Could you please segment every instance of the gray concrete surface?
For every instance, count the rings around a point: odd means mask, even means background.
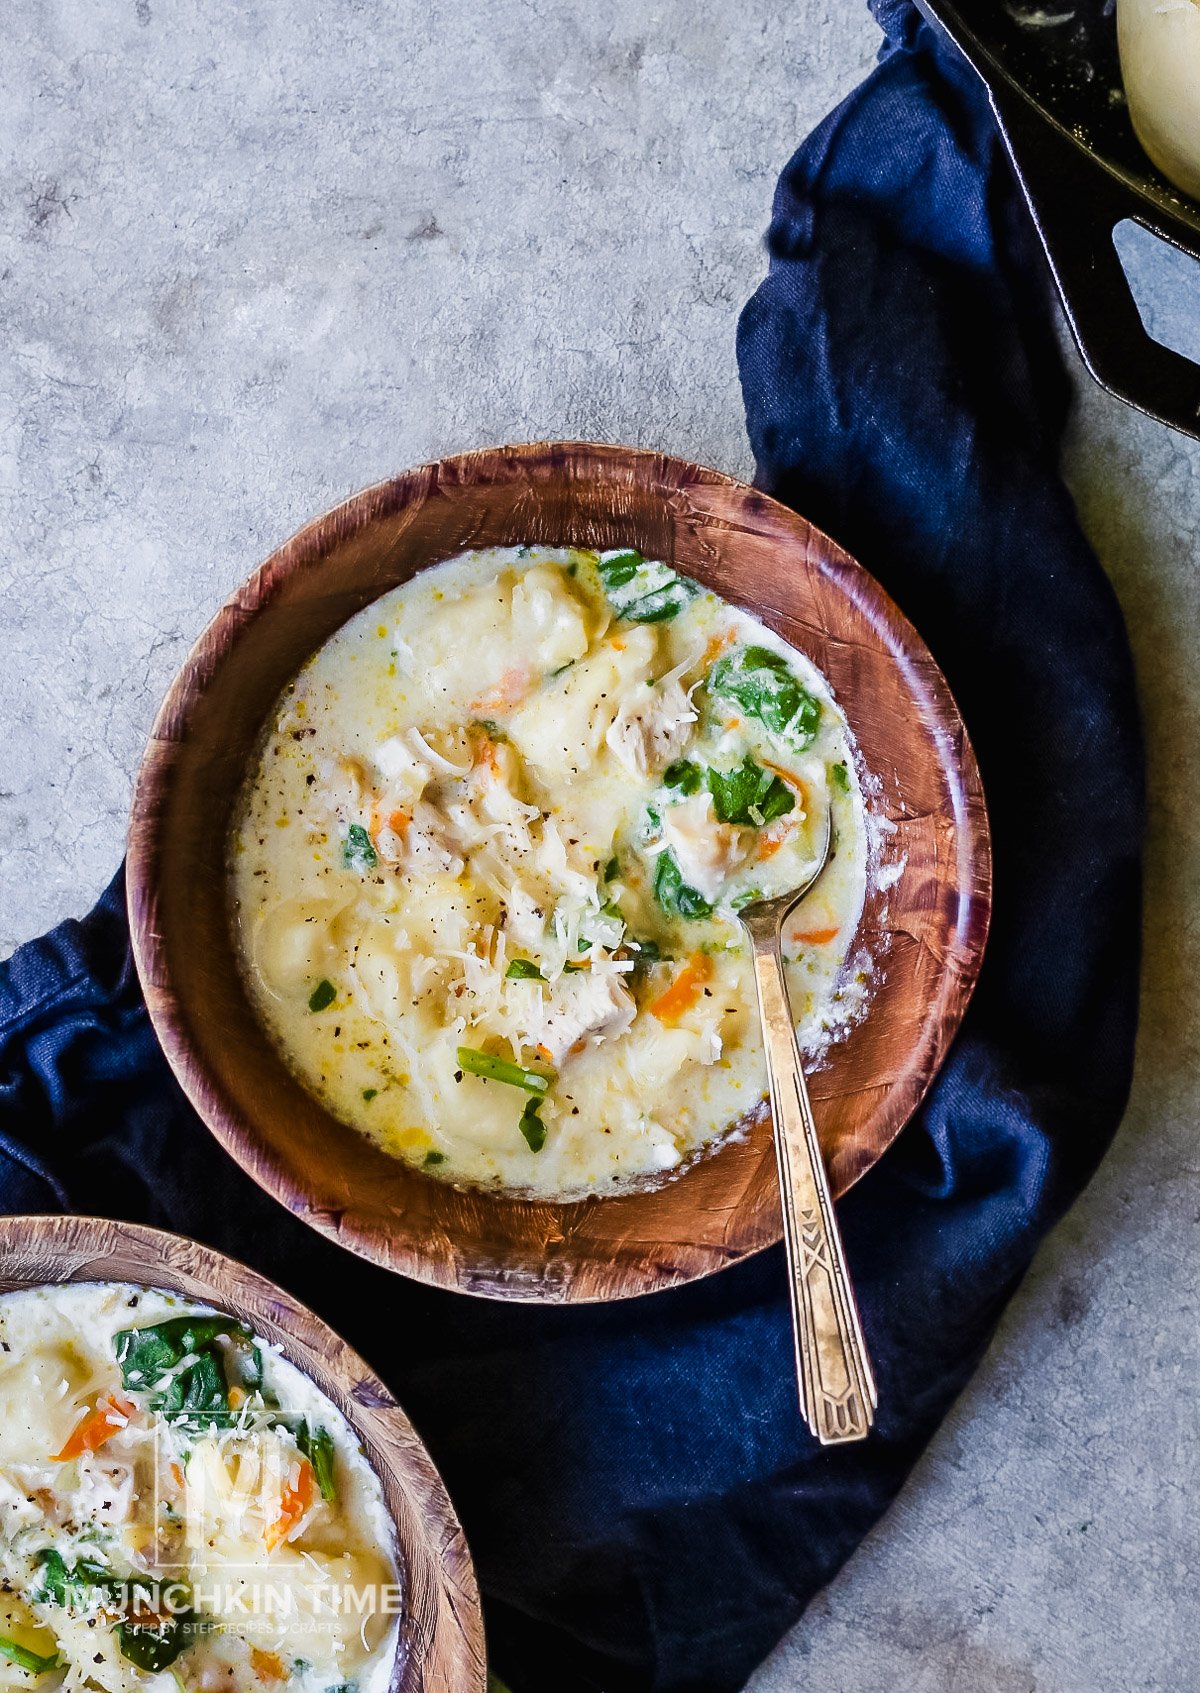
[[[238,0],[10,0],[0,61],[0,670],[5,704],[0,752],[0,949],[89,904],[119,858],[131,774],[158,698],[206,616],[274,543],[341,495],[418,459],[502,439],[575,434],[660,445],[740,473],[749,470],[732,347],[736,311],[757,280],[772,181],[796,141],[869,66],[877,36],[862,8],[819,0],[663,0],[595,7],[578,0],[274,3]],[[1200,851],[1193,819],[1200,772],[1199,451],[1084,385],[1068,470],[1088,527],[1128,609],[1151,740],[1151,827],[1144,1020],[1134,1101],[1118,1143],[1087,1195],[1045,1248],[980,1372],[894,1510],[753,1681],[755,1693],[803,1687],[855,1693],[1135,1693],[1200,1687],[1195,1651],[1197,1316]],[[1195,324],[1200,283],[1138,251],[1149,312]]]

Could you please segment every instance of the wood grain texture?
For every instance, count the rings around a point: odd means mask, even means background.
[[[312,1313],[273,1284],[237,1262],[181,1237],[134,1224],[75,1216],[0,1216],[0,1293],[28,1287],[77,1282],[130,1282],[183,1296],[240,1318],[259,1336],[272,1343],[334,1403],[358,1435],[380,1481],[396,1530],[404,1593],[397,1656],[389,1693],[483,1693],[486,1681],[482,1620],[474,1571],[463,1534],[438,1473],[403,1411],[365,1362]]]
[[[882,1154],[920,1101],[955,1035],[978,974],[989,919],[991,866],[986,812],[975,759],[949,689],[920,638],[875,581],[829,538],[771,498],[722,474],[647,451],[577,442],[504,447],[424,465],[349,500],[285,543],[227,603],[200,638],[160,710],[136,785],[129,839],[128,892],[135,953],[153,1023],[181,1086],[220,1141],[260,1184],[320,1231],[389,1269],[472,1294],[543,1301],[598,1300],[651,1292],[719,1269],[780,1239],[781,1223],[770,1122],[762,1112],[748,1133],[657,1189],[562,1205],[455,1188],[392,1159],[333,1117],[293,1078],[258,1023],[240,982],[226,900],[224,845],[240,778],[277,696],[303,661],[353,614],[424,567],[472,547],[534,543],[636,548],[670,563],[762,620],[814,661],[830,681],[879,789],[873,807],[890,821],[881,863],[895,884],[869,892],[858,937],[879,962],[870,1013],[812,1077],[811,1093],[835,1195],[845,1192]]]

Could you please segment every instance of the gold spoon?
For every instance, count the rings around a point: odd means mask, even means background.
[[[817,882],[830,859],[833,841],[831,814],[827,809],[823,842],[815,868],[803,884],[777,897],[753,901],[739,912],[751,941],[767,1063],[790,1284],[801,1408],[808,1426],[823,1445],[863,1440],[873,1423],[878,1400],[808,1094],[791,1013],[781,951],[782,923]]]

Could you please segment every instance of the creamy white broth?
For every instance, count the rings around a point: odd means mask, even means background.
[[[671,1173],[745,1117],[764,1097],[765,1071],[748,948],[735,910],[748,897],[798,885],[810,870],[832,805],[837,847],[831,866],[785,928],[785,958],[801,1042],[814,1054],[841,1035],[865,1002],[865,973],[851,953],[866,886],[864,808],[849,730],[825,680],[807,659],[746,614],[640,556],[537,547],[472,552],[429,570],[368,606],[324,645],[282,696],[245,785],[230,842],[230,888],[237,940],[250,995],[292,1070],[336,1114],[392,1153],[449,1180],[572,1199]]]
[[[125,1284],[73,1284],[0,1296],[0,1688],[99,1689],[106,1693],[242,1693],[248,1689],[319,1693],[353,1686],[360,1693],[381,1693],[390,1680],[400,1601],[393,1532],[380,1485],[348,1423],[310,1381],[276,1351],[208,1308]],[[219,1331],[171,1364],[155,1336],[178,1318],[214,1318]],[[182,1407],[167,1401],[174,1380]]]

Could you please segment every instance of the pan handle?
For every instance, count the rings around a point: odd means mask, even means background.
[[[1079,148],[1016,89],[998,81],[988,93],[1017,176],[1041,238],[1070,327],[1087,368],[1102,386],[1130,405],[1196,439],[1200,439],[1200,365],[1154,340],[1146,330],[1112,238],[1116,226],[1127,218],[1200,261],[1200,249],[1187,226],[1156,209],[1150,213],[1144,197]]]

